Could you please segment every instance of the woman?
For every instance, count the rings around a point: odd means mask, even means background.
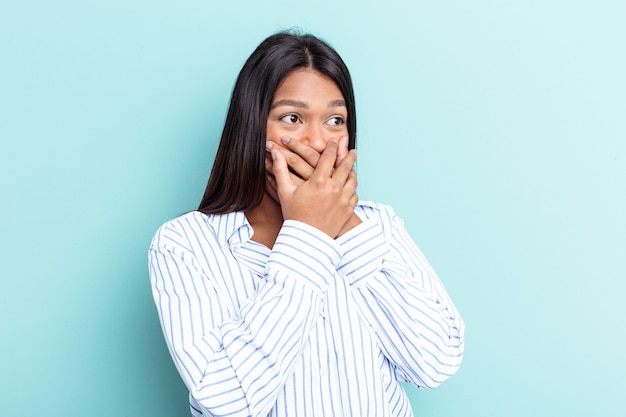
[[[423,389],[434,388],[458,370],[462,357],[464,325],[443,286],[390,207],[357,199],[355,164],[356,115],[351,78],[341,58],[329,45],[310,35],[279,33],[262,42],[243,66],[235,86],[215,163],[199,209],[164,224],[154,237],[149,254],[153,293],[167,344],[179,372],[189,390],[193,416],[413,416],[410,404],[400,382],[409,382]]]

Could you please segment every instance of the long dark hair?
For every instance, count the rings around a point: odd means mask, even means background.
[[[347,108],[347,125],[349,136],[349,149],[354,148],[356,143],[356,114],[353,88],[349,71],[340,56],[330,45],[310,34],[297,34],[290,32],[280,32],[269,37],[260,44],[248,59],[240,72],[233,90],[223,132],[209,180],[198,210],[207,214],[222,214],[254,208],[261,202],[265,187],[265,169],[264,164],[267,120],[274,94],[280,83],[289,73],[300,68],[311,68],[327,76],[335,82],[343,95]]]

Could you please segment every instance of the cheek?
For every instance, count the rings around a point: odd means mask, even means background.
[[[271,142],[278,145],[282,145],[282,143],[280,139],[280,138],[285,135],[282,135],[278,132],[270,132],[268,129],[266,140],[267,142]]]
[[[281,132],[277,125],[276,124],[271,122],[268,122],[267,127],[266,138],[269,142],[270,141],[277,143],[280,142]]]
[[[266,139],[268,142],[272,142],[282,146],[281,138],[284,136],[294,136],[295,133],[289,130],[277,123],[268,122],[266,135]]]

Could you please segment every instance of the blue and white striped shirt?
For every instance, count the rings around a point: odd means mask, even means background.
[[[456,371],[462,361],[464,324],[435,273],[390,207],[370,202],[360,202],[355,211],[364,222],[335,240],[315,228],[297,221],[285,221],[272,250],[252,240],[253,231],[243,212],[215,216],[192,212],[165,223],[155,235],[149,250],[149,266],[153,294],[168,347],[176,366],[190,393],[190,405],[193,416],[377,416],[408,417],[413,415],[410,404],[400,382],[409,382],[425,389],[436,387]]]

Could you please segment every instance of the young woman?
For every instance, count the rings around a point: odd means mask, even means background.
[[[356,113],[350,75],[340,56],[326,43],[310,35],[279,33],[263,41],[248,59],[237,78],[215,163],[199,209],[164,224],[157,232],[149,250],[149,266],[154,298],[169,351],[190,393],[191,413],[198,416],[413,416],[410,404],[400,382],[408,382],[425,389],[438,386],[458,369],[463,355],[463,322],[436,275],[390,207],[357,199],[355,164]]]

